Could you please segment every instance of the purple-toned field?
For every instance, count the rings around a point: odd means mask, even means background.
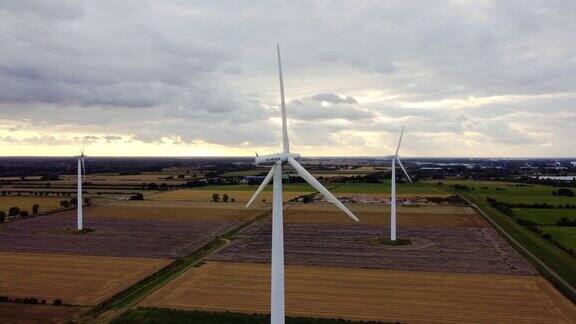
[[[95,230],[85,234],[76,234],[73,230],[76,224],[75,214],[67,213],[41,216],[9,223],[0,227],[0,251],[9,252],[22,252],[72,254],[127,257],[158,258],[175,258],[193,251],[201,247],[217,236],[238,225],[237,221],[181,221],[175,222],[168,219],[134,219],[105,216],[86,218],[83,227]]]
[[[284,224],[285,240],[285,260],[287,264],[381,269],[394,270],[433,271],[447,272],[526,275],[535,275],[536,271],[519,255],[491,228],[400,228],[399,237],[412,239],[412,245],[402,246],[392,246],[379,244],[373,239],[386,237],[389,228],[378,226],[331,224]],[[271,222],[255,223],[243,231],[242,236],[229,247],[210,259],[217,261],[268,263],[270,258],[271,236]]]

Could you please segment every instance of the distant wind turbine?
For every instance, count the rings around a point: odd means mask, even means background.
[[[246,206],[247,209],[255,200],[269,183],[273,178],[273,198],[272,231],[271,290],[271,324],[283,324],[285,319],[284,284],[284,254],[283,217],[282,170],[282,166],[286,163],[290,164],[303,179],[325,196],[328,201],[334,204],[355,221],[359,221],[357,217],[348,209],[307,171],[295,160],[301,156],[298,154],[290,153],[287,129],[285,99],[279,45],[277,45],[277,51],[279,75],[281,104],[283,152],[274,154],[256,156],[255,161],[257,165],[264,164],[273,166]]]
[[[77,156],[77,182],[77,230],[79,231],[83,230],[83,203],[82,190],[83,176],[85,176],[85,165],[84,161],[85,157],[84,150],[84,145],[83,145],[79,156]]]
[[[399,152],[400,147],[404,131],[404,127],[403,125],[397,148],[395,154],[386,156],[387,159],[391,159],[391,167],[392,171],[391,180],[391,197],[390,208],[391,212],[390,227],[390,241],[396,241],[396,171],[396,167],[395,163],[398,162],[399,165],[409,181],[412,182],[412,181],[402,163],[400,159]]]

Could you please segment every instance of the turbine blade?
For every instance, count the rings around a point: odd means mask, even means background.
[[[266,176],[263,181],[258,188],[247,204],[245,208],[249,208],[251,205],[264,189],[269,183],[272,179],[274,171],[273,167]]]
[[[398,155],[399,150],[401,143],[404,131],[404,126],[402,126],[401,134],[399,140],[397,148],[395,155]]]
[[[403,165],[400,159],[398,158],[396,159],[401,168],[406,176],[411,183],[412,181],[406,170]]]
[[[82,155],[81,160],[81,162],[83,174],[84,179],[86,174],[85,171],[85,165],[84,158]]]
[[[285,96],[283,79],[280,54],[280,48],[278,43],[277,45],[277,55],[278,59],[279,79],[280,87],[281,101],[281,105],[282,125],[283,147],[283,153],[289,153],[289,143],[287,129],[287,122],[285,100]]]
[[[294,168],[298,174],[317,190],[326,197],[326,199],[335,205],[340,209],[345,212],[348,216],[357,222],[360,220],[345,206],[321,184],[306,170],[293,158],[289,156],[287,160]]]

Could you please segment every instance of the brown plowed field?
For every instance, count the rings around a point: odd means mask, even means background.
[[[212,193],[218,193],[221,199],[224,194],[228,194],[230,198],[235,200],[235,202],[248,202],[254,192],[252,191],[235,191],[214,189],[214,191],[210,190],[195,190],[183,189],[181,190],[175,190],[151,196],[148,198],[152,200],[183,201],[191,201],[210,202],[212,198]],[[310,192],[300,192],[284,191],[283,193],[284,201],[288,201],[292,199],[303,195],[310,194]],[[272,203],[272,191],[263,191],[257,200],[259,203],[264,199],[268,202]]]
[[[88,309],[86,307],[64,306],[40,305],[14,304],[10,303],[0,303],[0,322],[5,323],[54,323],[68,323],[71,318],[79,315]]]
[[[55,299],[61,299],[64,303],[83,306],[95,305],[109,297],[130,286],[139,280],[155,272],[170,263],[170,260],[156,259],[126,258],[43,254],[2,253],[0,255],[0,295],[12,297],[33,297],[51,302]]]
[[[429,323],[433,322],[454,323],[477,322],[492,323],[496,322],[519,323],[572,323],[576,321],[576,307],[542,278],[535,276],[483,275],[337,268],[287,265],[286,270],[286,314],[315,317],[338,317],[356,320],[373,320]],[[224,310],[251,313],[267,313],[269,309],[269,265],[210,262],[199,268],[193,268],[147,298],[141,305],[175,308],[220,311]]]
[[[284,227],[284,239],[285,263],[293,265],[324,266],[391,270],[432,271],[452,273],[465,273],[519,275],[536,275],[537,273],[496,231],[488,227],[478,228],[468,227],[448,228],[400,227],[398,232],[399,238],[406,238],[412,241],[411,245],[395,246],[376,243],[375,238],[388,237],[389,229],[381,226],[358,224],[353,225],[339,224],[306,224],[286,223]],[[255,223],[241,231],[238,236],[228,247],[209,257],[212,261],[243,262],[269,264],[271,247],[271,222],[266,221]]]

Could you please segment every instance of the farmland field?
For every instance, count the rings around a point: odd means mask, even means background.
[[[559,293],[540,276],[485,275],[356,269],[287,265],[286,270],[286,315],[317,317],[338,317],[356,320],[381,320],[428,323],[433,322],[504,322],[517,323],[576,322],[576,310],[574,305]],[[199,268],[193,268],[147,298],[141,305],[170,308],[264,313],[269,311],[269,282],[270,273],[268,265],[224,262],[209,262]]]
[[[238,184],[240,185],[212,185],[197,187],[191,190],[207,190],[216,192],[221,191],[246,191],[253,192],[257,189],[259,185]],[[290,192],[294,191],[299,192],[316,192],[316,190],[307,183],[283,183],[283,192]],[[265,191],[272,191],[272,181],[265,189]]]
[[[22,304],[0,303],[0,322],[7,323],[68,323],[71,318],[79,315],[88,309],[87,307],[67,306],[37,305]]]
[[[217,188],[212,190],[194,190],[188,189],[176,190],[167,192],[152,196],[149,198],[150,200],[171,201],[192,201],[211,202],[213,193],[218,193],[221,200],[224,194],[226,194],[230,197],[230,200],[234,199],[234,202],[248,202],[254,193],[247,190],[242,190],[236,191]],[[283,191],[284,201],[288,201],[294,198],[311,193],[309,192],[291,191]],[[264,198],[266,202],[272,202],[272,191],[263,191],[257,200],[257,202],[262,202]]]
[[[111,205],[103,205],[86,208],[84,212],[86,218],[97,217],[107,217],[122,218],[138,220],[161,220],[184,221],[239,221],[246,220],[260,213],[257,212],[271,208],[260,203],[255,205],[250,209],[246,209],[244,203],[225,203],[174,201],[146,201],[128,201],[118,202]],[[74,211],[66,213],[75,215]]]
[[[285,263],[290,264],[317,266],[329,266],[399,270],[475,273],[533,275],[537,272],[491,228],[419,228],[399,228],[399,238],[409,238],[413,244],[404,246],[394,246],[379,244],[374,239],[388,237],[390,231],[387,227],[368,225],[314,224],[298,224],[288,223],[284,225],[285,245]],[[271,246],[271,222],[257,222],[242,231],[236,240],[227,248],[208,258],[217,261],[269,263]]]
[[[422,227],[483,227],[488,226],[481,217],[467,209],[462,207],[451,207],[451,208],[428,206],[424,207],[411,207],[399,208],[397,215],[398,226],[403,227],[415,226]],[[304,209],[297,205],[291,205],[284,210],[285,223],[311,223],[354,224],[355,222],[339,210],[322,210],[319,208]],[[388,226],[390,221],[390,211],[389,206],[381,205],[369,206],[363,205],[349,204],[348,207],[360,218],[360,224],[383,225]],[[448,212],[442,212],[442,210],[451,210]],[[434,211],[435,207],[441,211]],[[332,206],[326,204],[321,205]],[[363,206],[359,208],[356,206]]]
[[[333,191],[335,193],[363,193],[386,194],[390,195],[390,184],[388,181],[383,183],[342,183],[334,184],[335,187]],[[397,195],[443,195],[448,196],[448,193],[432,185],[425,183],[416,182],[414,183],[397,183]]]
[[[0,278],[0,295],[12,297],[32,297],[40,299],[45,299],[50,302],[55,299],[61,299],[65,304],[80,305],[94,305],[124,289],[141,279],[167,265],[171,261],[158,259],[123,258],[88,256],[79,256],[42,254],[0,253]]]
[[[57,209],[61,206],[59,204],[61,200],[65,200],[67,198],[57,197],[49,197],[27,196],[5,196],[0,198],[0,211],[3,211],[7,213],[9,208],[13,207],[17,207],[21,210],[25,210],[31,212],[33,205],[38,204],[40,207],[39,212]]]
[[[403,213],[416,213],[439,214],[473,214],[477,213],[470,207],[449,205],[422,205],[418,206],[397,206],[397,211]],[[332,204],[326,203],[291,203],[287,205],[285,209],[300,211],[340,211],[337,207]],[[390,205],[384,204],[366,204],[356,203],[350,204],[351,203],[345,205],[353,212],[382,212],[389,213],[390,209]]]
[[[554,196],[552,192],[559,188],[543,185],[531,184],[529,185],[506,182],[484,181],[458,180],[452,181],[444,181],[445,185],[458,184],[465,185],[471,188],[475,188],[470,192],[484,199],[491,197],[499,201],[510,203],[546,203],[554,205],[576,204],[576,197],[570,197]]]
[[[125,185],[132,185],[137,186],[146,183],[154,182],[159,184],[164,183],[171,185],[183,184],[187,180],[174,178],[175,179],[165,179],[171,175],[167,174],[148,174],[128,175],[106,174],[89,174],[85,176],[84,181],[89,183],[92,185],[106,184]],[[74,184],[78,181],[75,175],[71,175],[67,176],[60,176],[61,180],[52,183],[67,184]]]
[[[30,218],[0,225],[0,251],[19,252],[51,253],[151,258],[175,258],[193,251],[220,235],[237,226],[241,221],[201,220],[196,220],[189,218],[178,221],[174,221],[169,218],[160,216],[156,219],[152,217],[137,219],[133,217],[118,217],[108,214],[111,210],[100,216],[91,216],[91,208],[86,208],[87,214],[84,219],[84,227],[93,231],[81,235],[75,233],[76,223],[76,215],[74,211]],[[131,208],[130,214],[135,213],[135,208]],[[122,206],[117,208],[122,211]],[[262,211],[253,211],[257,213]]]
[[[574,198],[553,196],[551,191],[558,190],[554,187],[537,185],[527,185],[502,182],[486,181],[450,181],[446,184],[458,184],[465,185],[469,188],[482,188],[471,190],[460,190],[454,187],[447,188],[457,192],[480,208],[499,226],[524,247],[548,266],[572,286],[576,285],[576,260],[565,251],[543,237],[544,233],[537,233],[533,229],[542,227],[538,226],[527,227],[519,224],[517,215],[512,211],[512,216],[497,209],[486,201],[486,197],[492,197],[502,202],[515,203],[521,202],[533,204],[540,203],[556,204],[559,202],[564,205],[567,203],[574,204]],[[566,242],[559,241],[566,238],[565,233],[558,233],[559,237],[554,237],[553,233],[547,233],[552,235],[551,240],[561,245],[570,243],[570,237]],[[544,271],[544,275],[561,287],[565,285],[560,282],[553,276]],[[551,217],[556,212],[562,210],[558,208],[548,208],[547,211]],[[576,297],[569,289],[561,289],[572,298]],[[518,192],[527,191],[524,197]],[[542,217],[543,212],[536,212]],[[499,188],[507,190],[498,190],[494,188]],[[512,190],[516,192],[511,194]]]
[[[513,211],[514,215],[524,219],[532,221],[541,225],[555,225],[562,217],[566,217],[570,220],[576,220],[576,209],[540,209],[518,208],[514,208]]]
[[[255,176],[260,174],[267,175],[265,174],[269,171],[267,170],[244,170],[240,171],[233,171],[222,174],[222,176]]]
[[[576,227],[552,226],[539,226],[538,228],[544,232],[550,234],[554,240],[558,242],[567,248],[576,249]]]

